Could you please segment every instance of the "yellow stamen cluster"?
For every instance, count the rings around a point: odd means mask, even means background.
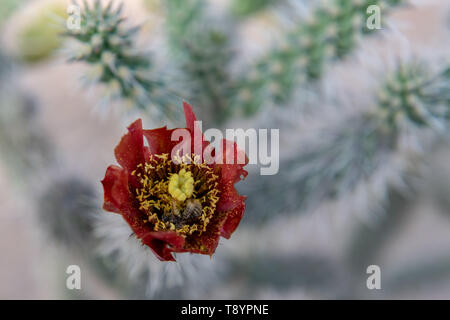
[[[168,187],[168,191],[170,195],[178,201],[182,202],[191,197],[193,193],[194,189],[194,180],[191,172],[184,170],[186,169],[181,169],[178,174],[173,174],[170,178]]]
[[[219,200],[218,175],[207,164],[194,161],[186,162],[172,161],[167,154],[151,156],[148,162],[139,165],[132,175],[137,177],[141,187],[135,190],[136,198],[139,203],[139,209],[149,217],[144,222],[152,224],[155,231],[175,231],[184,235],[190,235],[196,232],[203,233],[215,212],[216,204]],[[193,218],[186,214],[189,199],[201,204],[201,215]]]

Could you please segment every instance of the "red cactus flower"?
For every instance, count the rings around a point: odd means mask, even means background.
[[[248,162],[247,155],[243,164],[237,162],[242,153],[233,142],[222,140],[222,148],[211,152],[215,159],[223,159],[212,163],[205,161],[175,161],[172,156],[179,142],[170,140],[175,129],[168,129],[164,127],[152,130],[142,130],[142,120],[136,120],[130,127],[115,150],[116,159],[120,166],[110,165],[102,182],[104,190],[104,210],[121,214],[137,237],[154,252],[161,261],[175,261],[172,252],[187,252],[212,255],[217,248],[220,236],[229,239],[239,224],[245,210],[245,197],[238,194],[234,187],[236,183],[248,174],[243,168]],[[190,104],[184,103],[187,130],[193,137],[196,117]],[[183,160],[187,156],[191,159],[198,159],[197,149],[204,151],[210,144],[202,138],[200,148],[192,138],[192,155],[183,154]],[[232,164],[226,164],[225,155],[230,152],[230,146],[235,160]],[[149,145],[144,145],[144,136]]]

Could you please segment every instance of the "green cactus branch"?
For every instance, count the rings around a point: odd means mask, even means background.
[[[0,159],[8,169],[8,174],[16,179],[11,180],[16,182],[18,187],[25,187],[29,182],[29,180],[37,171],[48,167],[54,165],[55,151],[52,146],[47,135],[37,121],[38,106],[33,96],[23,93],[13,79],[15,67],[10,59],[0,51]]]
[[[176,97],[163,78],[156,74],[152,59],[146,54],[141,54],[134,46],[135,37],[140,29],[139,27],[129,28],[125,27],[122,12],[123,4],[115,8],[112,1],[104,8],[99,0],[91,8],[85,1],[81,16],[81,29],[67,30],[65,35],[76,40],[79,45],[78,49],[72,52],[70,60],[84,62],[90,65],[91,69],[88,74],[88,81],[105,85],[108,89],[108,98],[115,100],[120,100],[125,106],[148,112],[153,115],[163,115],[174,119],[177,107]]]
[[[449,119],[450,113],[449,86],[450,82],[446,78],[446,73],[442,72],[435,75],[429,73],[427,66],[419,62],[415,62],[408,64],[400,64],[396,72],[390,75],[387,80],[378,93],[378,104],[382,119],[388,126],[398,127],[400,121],[407,121],[419,127],[433,127],[437,128],[445,126],[445,122]]]
[[[223,123],[229,115],[229,97],[231,93],[231,80],[228,69],[231,58],[230,41],[230,31],[223,28],[210,17],[205,7],[205,0],[189,0],[185,1],[175,0],[168,0],[166,4],[168,37],[172,50],[186,81],[188,87],[186,94],[192,102],[200,108],[205,116],[210,118],[205,121],[211,121],[217,124]]]
[[[277,216],[272,212],[286,212],[295,213],[317,205],[324,201],[338,198],[352,191],[358,186],[366,181],[385,164],[386,157],[395,152],[398,146],[396,141],[406,127],[442,129],[446,127],[449,118],[450,106],[448,98],[449,82],[444,80],[445,73],[431,74],[423,63],[412,63],[408,64],[400,64],[394,72],[388,75],[378,91],[378,97],[372,109],[338,124],[330,130],[330,136],[324,142],[313,144],[293,158],[284,160],[280,165],[280,173],[275,177],[248,177],[243,194],[248,194],[247,207],[250,212],[246,221],[264,223]],[[278,191],[276,196],[271,195],[274,189]]]
[[[375,32],[377,30],[369,30],[364,22],[368,19],[367,8],[371,5],[378,5],[385,9],[381,14],[386,15],[390,8],[405,2],[401,0],[390,0],[386,1],[376,0],[365,1],[361,0],[346,1],[340,0],[332,0],[323,5],[316,8],[306,20],[299,21],[298,25],[286,35],[280,46],[274,48],[252,66],[240,80],[235,97],[233,108],[239,110],[244,114],[249,116],[254,114],[267,103],[278,105],[288,103],[296,88],[321,78],[327,65],[334,60],[341,59],[348,55],[356,46],[358,37]]]
[[[238,16],[245,17],[253,14],[260,11],[277,2],[277,0],[235,0],[231,1],[231,8],[232,12]]]
[[[386,158],[395,147],[396,133],[392,130],[387,130],[375,115],[367,114],[362,114],[337,125],[328,132],[327,138],[324,142],[306,147],[298,156],[280,162],[280,172],[275,176],[250,176],[241,190],[245,194],[249,194],[247,201],[247,209],[249,213],[245,221],[251,224],[260,223],[266,223],[279,216],[273,212],[284,212],[288,214],[295,214],[317,206],[324,201],[337,199],[352,191],[363,181],[375,173],[378,168],[385,162]],[[275,196],[273,190],[278,190]]]

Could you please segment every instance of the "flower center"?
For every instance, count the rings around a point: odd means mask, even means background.
[[[178,174],[173,174],[170,178],[168,188],[170,195],[177,200],[181,202],[185,201],[186,199],[191,197],[193,193],[194,189],[194,180],[191,172],[184,170],[186,169],[181,169]]]
[[[205,163],[198,163],[192,160],[188,163],[180,161],[174,162],[170,160],[168,154],[152,155],[147,163],[138,165],[136,170],[131,173],[137,180],[140,187],[135,190],[135,196],[139,204],[139,208],[145,215],[144,222],[152,225],[155,231],[174,231],[186,235],[205,232],[208,224],[215,212],[216,204],[219,199],[218,180],[218,174]]]

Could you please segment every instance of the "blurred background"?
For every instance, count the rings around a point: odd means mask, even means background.
[[[139,0],[74,3],[63,0],[1,0],[0,19],[0,299],[410,299],[450,299],[450,161],[448,121],[450,117],[450,0],[361,0]],[[248,165],[249,177],[237,185],[239,192],[248,196],[246,214],[230,240],[222,240],[213,258],[179,253],[176,264],[159,262],[130,235],[130,230],[121,217],[101,210],[103,193],[100,182],[108,165],[115,163],[113,151],[130,122],[142,117],[146,128],[183,126],[181,100],[190,101],[205,128],[272,128],[280,130],[280,169],[277,175],[261,177],[258,165]],[[66,289],[67,265],[80,265],[82,290]],[[381,272],[381,290],[368,290],[366,283],[369,265],[379,265]],[[81,29],[67,28],[79,20]],[[381,28],[370,28],[379,21]]]

